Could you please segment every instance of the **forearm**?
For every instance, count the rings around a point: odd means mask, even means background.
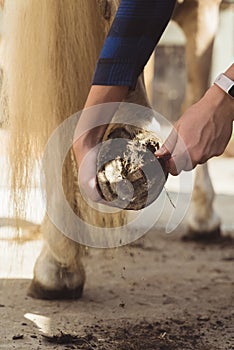
[[[110,102],[120,102],[127,96],[128,90],[128,86],[111,86],[97,85],[93,85],[90,90],[88,97],[85,104],[85,108],[86,108],[99,104]]]
[[[138,77],[160,38],[171,16],[176,0],[122,0],[119,7],[111,28],[109,32],[101,53],[94,76],[93,85],[90,91],[85,105],[85,109],[80,118],[78,131],[83,132],[89,129],[82,137],[78,136],[83,147],[85,142],[87,147],[97,143],[105,131],[107,125],[111,120],[116,110],[116,104],[105,106],[100,106],[103,104],[113,102],[121,102],[126,96],[129,88],[134,88]],[[87,110],[90,106],[100,105],[99,108]],[[103,125],[100,125],[94,129],[94,125],[100,124],[101,120]],[[107,108],[109,113],[106,113]]]
[[[83,150],[80,155],[82,158],[85,151],[95,146],[100,142],[105,131],[112,118],[118,107],[118,103],[115,102],[121,102],[126,96],[128,92],[128,86],[95,86],[95,85],[91,87],[84,109],[81,114],[75,133],[74,140],[76,140],[75,144],[77,149],[79,148]]]
[[[138,77],[143,70],[145,65],[158,42],[170,19],[175,5],[176,0],[122,0],[119,7],[112,25],[105,42],[98,61],[93,81],[94,85],[116,85],[128,86],[132,89],[134,89]]]
[[[234,63],[223,73],[226,75],[231,79],[234,81]]]

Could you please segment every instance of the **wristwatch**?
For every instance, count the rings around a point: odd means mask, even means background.
[[[233,81],[224,74],[222,73],[218,75],[214,82],[214,84],[221,88],[224,91],[232,98],[234,99],[234,81]]]

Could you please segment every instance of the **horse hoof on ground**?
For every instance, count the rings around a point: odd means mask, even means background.
[[[69,299],[79,299],[82,295],[83,291],[84,283],[83,283],[79,286],[73,289],[70,289],[66,287],[64,287],[60,289],[48,289],[46,288],[38,282],[34,280],[32,280],[27,293],[30,297],[38,299],[54,300]]]
[[[83,265],[78,254],[71,261],[67,261],[67,265],[64,263],[57,261],[53,255],[50,250],[46,249],[46,245],[44,248],[38,258],[35,264],[34,269],[34,276],[28,290],[28,295],[34,298],[41,299],[76,299],[82,296],[83,289],[85,281],[85,273]]]
[[[188,242],[196,242],[204,244],[221,243],[223,243],[229,240],[230,240],[230,236],[228,236],[222,235],[222,232],[219,226],[217,228],[211,231],[196,231],[193,229],[189,228],[187,232],[183,237],[182,235],[182,240]]]

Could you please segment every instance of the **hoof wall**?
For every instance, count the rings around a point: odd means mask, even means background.
[[[77,299],[81,298],[83,291],[83,285],[77,287],[77,288],[73,289],[69,289],[65,287],[59,290],[54,290],[46,289],[39,283],[33,280],[30,285],[28,291],[28,296],[29,296],[36,299],[55,300],[62,300]]]
[[[182,238],[183,241],[188,242],[195,242],[203,244],[211,245],[212,244],[220,244],[231,243],[233,242],[233,238],[231,236],[227,235],[222,235],[222,233],[220,227],[218,227],[218,228],[212,231],[197,231],[190,229],[188,231]]]

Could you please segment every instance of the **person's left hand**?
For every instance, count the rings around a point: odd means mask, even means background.
[[[79,169],[78,176],[79,186],[82,192],[90,199],[96,202],[101,202],[107,204],[104,200],[102,200],[97,189],[96,174],[96,160],[99,147],[106,129],[119,105],[119,102],[123,100],[127,94],[128,90],[128,86],[97,86],[95,85],[91,87],[85,106],[85,108],[82,112],[75,131],[73,146],[74,153]]]
[[[78,185],[85,196],[93,201],[101,203],[102,199],[97,189],[96,172],[96,161],[98,152],[100,145],[99,140],[97,137],[98,132],[96,127],[95,129],[91,130],[78,138],[73,144],[73,150],[77,161],[78,167]],[[102,133],[101,129],[98,134]],[[77,127],[79,129],[79,123]]]

